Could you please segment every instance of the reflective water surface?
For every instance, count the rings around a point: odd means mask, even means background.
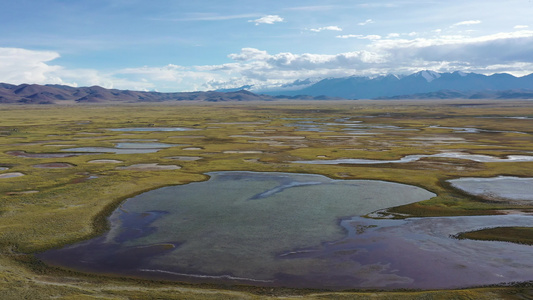
[[[462,178],[449,180],[453,187],[460,189],[470,194],[482,197],[491,200],[509,200],[519,202],[529,203],[533,201],[533,178],[524,178],[505,176],[497,176],[499,177],[485,178]]]
[[[360,216],[380,209],[430,199],[434,194],[417,187],[381,181],[359,180],[333,180],[323,176],[305,174],[240,172],[212,172],[208,181],[161,188],[128,199],[109,218],[111,230],[103,236],[62,249],[49,251],[39,255],[45,262],[90,272],[111,273],[157,279],[168,279],[191,282],[206,282],[333,289],[368,288],[390,289],[403,288],[452,288],[505,282],[533,280],[533,252],[531,246],[497,242],[458,240],[450,237],[460,232],[495,226],[528,226],[533,216],[516,215],[470,217],[414,218],[403,220],[375,220]]]

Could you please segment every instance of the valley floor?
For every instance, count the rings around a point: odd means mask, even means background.
[[[533,201],[517,201],[496,195],[474,195],[453,187],[449,180],[461,178],[491,178],[501,176],[520,178],[533,178],[533,161],[526,159],[533,155],[533,101],[503,100],[465,100],[419,101],[350,101],[214,103],[186,103],[147,105],[0,106],[0,283],[0,299],[262,299],[278,298],[355,299],[527,299],[533,297],[531,282],[507,283],[503,286],[439,291],[355,291],[339,292],[243,286],[205,285],[153,281],[107,275],[94,275],[48,266],[35,258],[34,254],[97,236],[108,230],[107,218],[124,200],[154,188],[208,180],[207,172],[221,171],[287,172],[325,175],[333,179],[365,179],[391,181],[420,187],[438,195],[428,200],[391,208],[368,215],[369,218],[397,218],[518,214],[529,215],[533,212]],[[507,242],[524,243],[522,234],[508,236],[518,228],[491,232],[491,240],[504,235]],[[338,160],[357,159],[351,163],[329,164],[300,162]],[[412,155],[422,156],[416,160],[396,162]],[[517,230],[529,232],[530,227]]]

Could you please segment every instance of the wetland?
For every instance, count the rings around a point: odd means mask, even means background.
[[[363,298],[369,295],[397,298],[526,298],[531,295],[533,250],[530,239],[533,204],[529,197],[533,170],[533,101],[508,100],[372,101],[177,104],[98,106],[0,106],[4,117],[0,122],[0,228],[0,295],[5,298],[121,298],[263,299],[280,296],[287,298]],[[464,102],[476,102],[484,105],[458,106]]]

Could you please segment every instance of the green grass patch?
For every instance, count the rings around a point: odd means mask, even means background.
[[[457,235],[456,237],[460,239],[469,239],[491,241],[500,241],[521,244],[529,245],[533,245],[533,227],[498,227],[496,228],[490,228],[473,231],[469,232],[465,232]]]

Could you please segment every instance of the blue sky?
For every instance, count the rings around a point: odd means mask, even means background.
[[[394,74],[408,74],[427,69],[442,72],[459,71],[489,74],[504,72],[519,76],[533,73],[533,0],[476,1],[346,1],[285,1],[131,0],[0,0],[0,82],[14,83],[65,84],[76,86],[99,85],[108,88],[167,91],[208,90],[253,85],[256,90],[272,89],[299,79]]]

